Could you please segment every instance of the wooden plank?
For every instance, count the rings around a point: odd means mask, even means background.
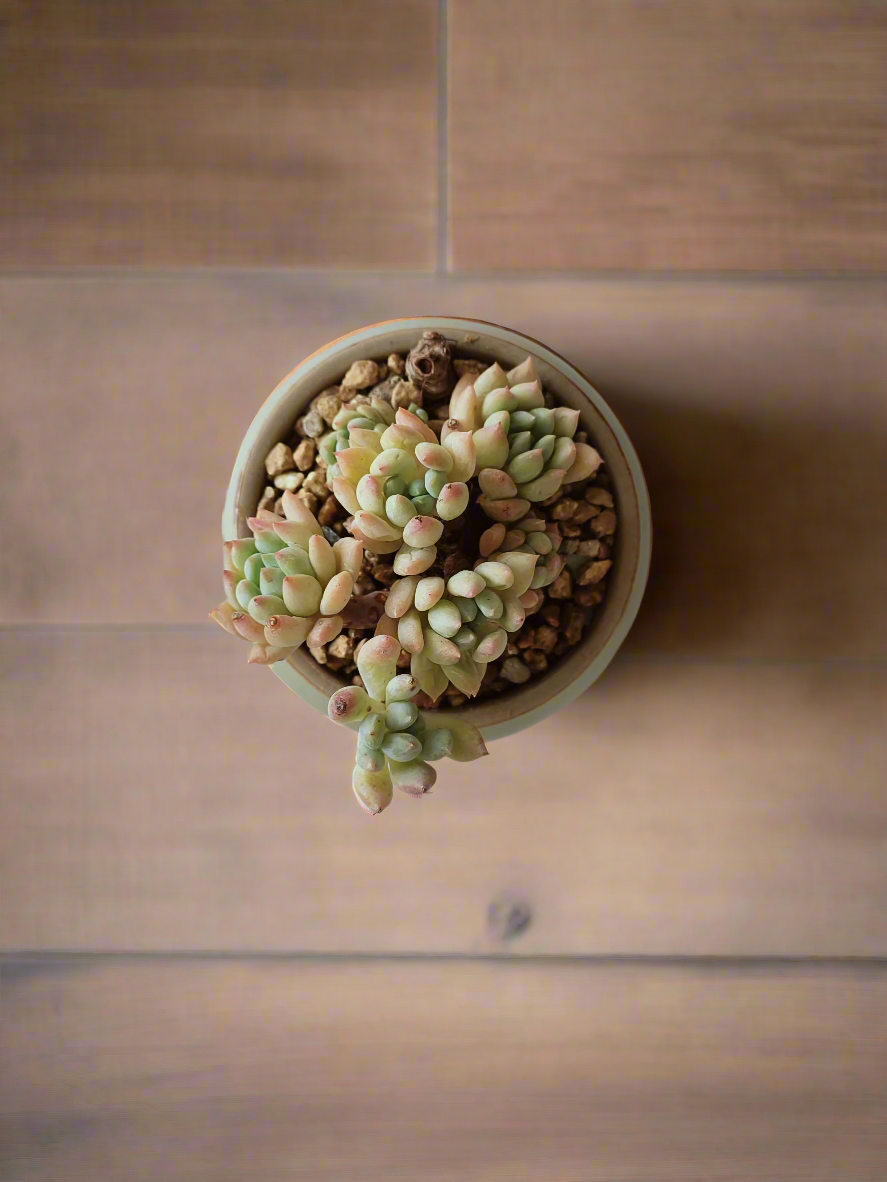
[[[541,6],[529,0],[451,0],[450,11],[450,121],[452,254],[457,269],[780,270],[883,270],[887,264],[887,113],[884,63],[887,58],[887,9],[864,0],[663,0],[556,0]]]
[[[640,451],[650,483],[654,509],[654,569],[645,607],[629,642],[634,652],[691,655],[886,658],[887,607],[872,589],[887,583],[887,477],[883,441],[887,434],[887,284],[788,284],[516,282],[507,283],[342,277],[194,274],[179,278],[0,279],[0,346],[5,366],[0,531],[5,550],[20,546],[16,514],[24,510],[37,521],[61,578],[35,580],[24,563],[8,566],[0,593],[0,619],[8,621],[199,621],[219,597],[219,521],[224,490],[243,431],[266,394],[299,359],[343,331],[392,316],[435,307],[499,319],[544,340],[584,369],[622,416]],[[114,549],[136,536],[151,543],[127,546],[125,564]]]
[[[6,972],[1,1024],[5,1080],[0,1105],[10,1182],[42,1182],[51,1178],[113,1182],[204,1182],[407,1178],[425,1182],[526,1180],[530,1182],[736,1182],[881,1182],[887,1151],[887,983],[882,969],[789,968],[760,970],[509,963],[102,962]]]
[[[359,5],[228,1],[183,10],[171,0],[120,6],[109,0],[65,0],[50,5],[14,4],[7,9],[0,63],[5,85],[0,134],[0,263],[21,266],[103,264],[285,264],[356,267],[429,268],[434,264],[436,228],[436,0],[369,0]]]
[[[243,649],[218,631],[62,632],[0,632],[5,698],[0,734],[4,758],[0,805],[0,949],[264,950],[463,953],[511,948],[526,953],[886,955],[887,921],[881,901],[887,888],[887,741],[884,736],[887,667],[737,665],[624,659],[581,701],[533,729],[496,744],[480,764],[442,764],[440,786],[424,801],[399,797],[380,819],[368,819],[352,800],[349,780],[353,738],[311,712],[265,670],[245,665]],[[526,902],[533,916],[528,929],[509,943],[488,929],[488,909],[502,899]]]

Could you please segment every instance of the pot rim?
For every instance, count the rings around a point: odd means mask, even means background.
[[[608,638],[572,682],[537,705],[482,729],[487,741],[509,735],[535,724],[574,700],[600,676],[622,644],[637,615],[648,578],[652,544],[652,519],[649,495],[640,460],[623,426],[602,396],[581,372],[548,346],[529,336],[493,322],[472,318],[428,315],[381,321],[339,336],[305,358],[276,386],[255,415],[240,446],[229,483],[222,518],[222,531],[224,539],[238,538],[241,494],[257,439],[267,418],[287,404],[296,383],[301,384],[330,359],[350,346],[372,341],[384,332],[414,330],[417,334],[430,329],[452,334],[480,329],[484,335],[518,346],[542,360],[565,376],[595,408],[614,436],[629,472],[638,507],[638,543],[630,590],[621,613]],[[310,705],[326,715],[327,698],[287,660],[271,666],[273,673]],[[469,720],[475,706],[468,704],[458,712]]]

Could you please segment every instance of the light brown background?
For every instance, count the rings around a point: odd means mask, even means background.
[[[864,0],[397,0],[116,4],[109,0],[0,2],[0,355],[4,359],[0,413],[0,750],[0,1174],[5,1182],[324,1179],[882,1182],[887,1173],[887,286],[887,9]],[[649,476],[656,524],[653,576],[639,621],[611,671],[578,703],[474,765],[451,765],[430,800],[401,800],[374,824],[353,806],[339,738],[204,620],[218,593],[218,516],[234,450],[257,404],[300,357],[344,330],[390,316],[431,311],[488,317],[542,338],[584,368],[628,426]],[[488,925],[489,907],[505,900],[529,906],[530,926],[509,940]]]

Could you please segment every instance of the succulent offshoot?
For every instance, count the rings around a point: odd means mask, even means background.
[[[229,633],[250,643],[248,663],[271,664],[288,659],[304,642],[323,644],[335,639],[343,627],[342,614],[353,594],[355,580],[363,560],[363,546],[355,539],[342,539],[331,546],[314,516],[292,491],[285,491],[282,498],[284,517],[272,512],[247,520],[253,536],[224,543],[223,583],[226,599],[209,615]]]
[[[350,686],[339,689],[330,698],[328,712],[332,720],[350,726],[359,723],[352,783],[354,793],[362,807],[370,813],[379,813],[391,803],[393,787],[410,796],[424,796],[435,784],[438,774],[430,764],[446,758],[462,761],[474,760],[488,754],[480,730],[456,716],[444,718],[418,709],[413,700],[419,691],[419,680],[410,674],[391,673],[400,655],[400,647],[392,637],[374,637],[362,650],[361,674],[368,688]]]

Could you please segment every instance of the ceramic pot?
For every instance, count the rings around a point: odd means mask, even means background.
[[[582,374],[545,345],[510,329],[473,319],[422,316],[374,324],[338,338],[313,353],[284,378],[257,413],[244,438],[233,469],[223,515],[223,537],[227,540],[250,535],[245,519],[252,516],[267,479],[263,459],[274,444],[290,435],[293,424],[320,390],[337,383],[353,361],[368,358],[383,360],[393,351],[406,355],[425,330],[437,330],[454,343],[454,353],[500,364],[507,370],[532,355],[544,387],[551,391],[558,403],[578,409],[590,442],[604,458],[610,476],[618,520],[615,549],[605,602],[598,608],[581,642],[558,660],[551,670],[502,696],[467,705],[455,712],[479,727],[487,740],[499,738],[534,724],[575,699],[598,678],[617,652],[637,614],[648,575],[651,545],[651,517],[649,499],[640,463],[632,444],[610,407]],[[306,702],[325,715],[329,696],[343,684],[336,674],[317,664],[306,650],[300,649],[287,661],[271,666],[274,673]]]

